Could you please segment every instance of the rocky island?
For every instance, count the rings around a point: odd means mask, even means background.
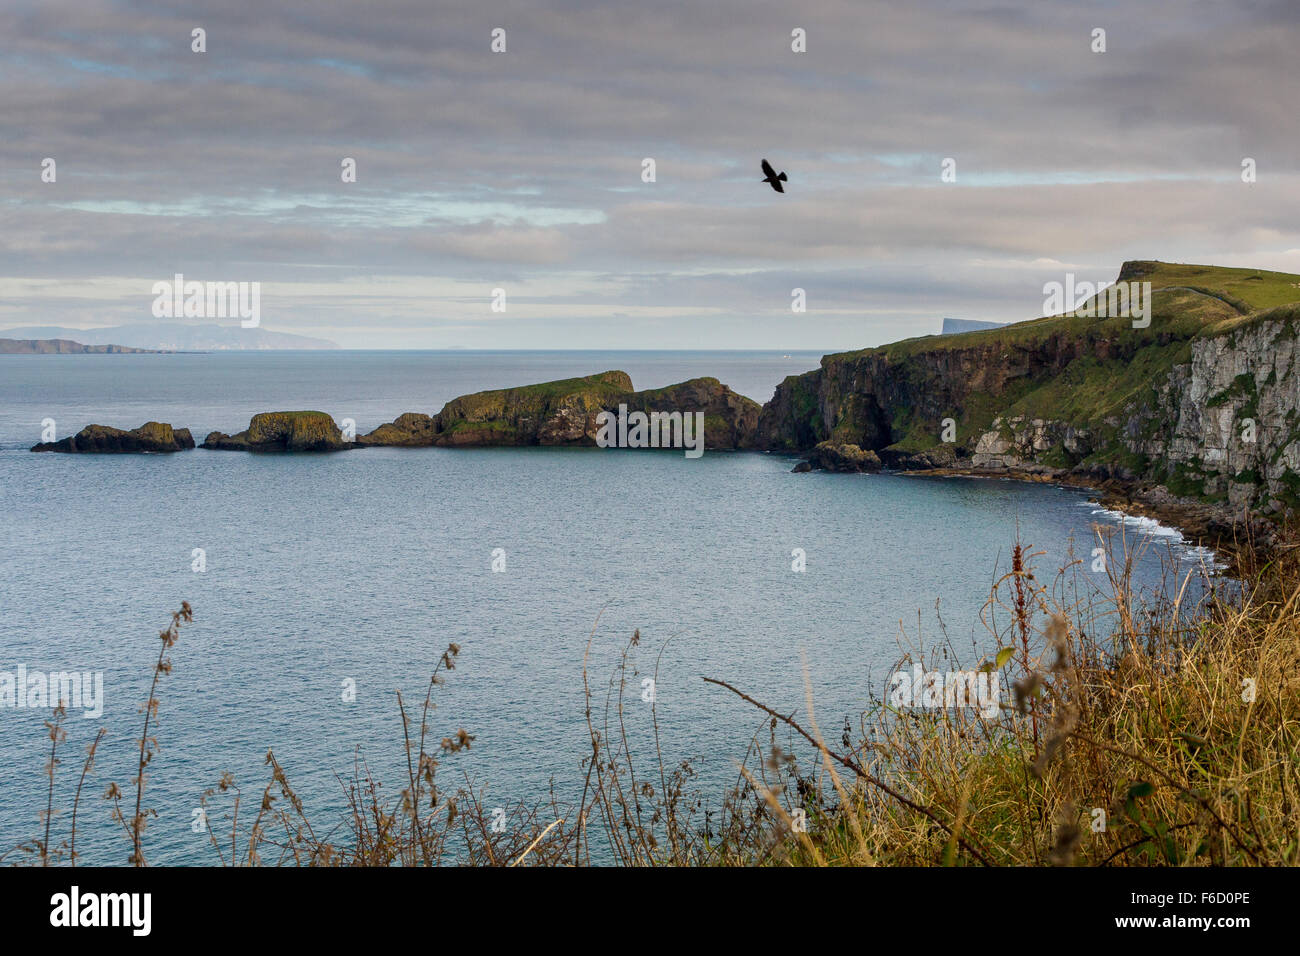
[[[205,449],[262,452],[314,452],[347,450],[353,446],[345,441],[339,428],[329,414],[318,411],[262,412],[252,417],[248,429],[231,436],[217,431],[209,433],[200,447]]]
[[[633,412],[701,412],[704,416],[705,447],[713,450],[750,448],[762,407],[713,378],[699,378],[658,389],[635,391],[626,371],[609,371],[595,375],[516,388],[480,392],[451,400],[435,417],[410,412],[356,440],[358,445],[438,446],[443,447],[546,445],[596,445],[598,414],[624,407]]]
[[[169,424],[151,421],[135,429],[127,431],[107,426],[93,424],[84,428],[75,435],[57,441],[37,444],[30,450],[36,452],[85,453],[171,453],[194,448],[195,444],[189,429],[175,429]]]

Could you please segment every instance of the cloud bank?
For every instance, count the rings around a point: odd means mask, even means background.
[[[1011,321],[1039,314],[1043,283],[1066,271],[1110,279],[1126,257],[1300,269],[1300,171],[1296,171],[1300,8],[1289,2],[1023,4],[922,1],[889,5],[815,0],[795,6],[759,0],[507,4],[498,0],[462,4],[319,2],[275,8],[253,0],[188,3],[46,0],[1,9],[0,325],[106,325],[148,320],[151,284],[179,272],[210,281],[261,281],[264,328],[328,337],[350,347],[681,348],[849,349],[936,330],[943,316]],[[789,172],[788,193],[779,196],[761,183],[760,157]],[[808,312],[791,312],[792,289],[805,289]],[[343,158],[356,160],[356,183],[341,181]],[[56,160],[57,182],[41,182],[44,158]],[[490,310],[495,288],[507,290],[506,312]],[[206,31],[206,53],[191,51],[193,29]],[[791,51],[793,30],[805,30],[807,53]],[[1257,182],[1242,182],[1243,159],[1255,160]],[[495,28],[505,29],[506,52],[490,50]],[[655,160],[655,182],[642,181],[643,159]],[[946,158],[955,160],[955,182],[940,179]],[[1095,29],[1105,29],[1106,52],[1093,52]]]

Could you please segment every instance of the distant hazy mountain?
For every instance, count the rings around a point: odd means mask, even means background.
[[[944,317],[940,335],[944,335],[998,328],[1002,327],[1003,323],[975,320],[969,320]]]
[[[88,345],[66,339],[22,339],[0,338],[0,354],[72,354],[151,353],[157,350],[142,349],[127,347],[116,344]]]
[[[117,345],[140,349],[182,351],[291,349],[336,349],[339,345],[327,340],[257,328],[245,329],[238,325],[224,326],[215,324],[195,325],[172,322],[157,322],[85,329],[58,327],[23,327],[0,331],[0,336],[18,339],[70,339],[88,345]]]

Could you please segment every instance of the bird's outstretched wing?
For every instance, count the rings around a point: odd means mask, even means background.
[[[761,166],[765,176],[775,179],[776,175],[775,171],[765,158],[761,162]]]
[[[772,186],[776,191],[780,193],[784,193],[784,189],[779,178],[774,178],[770,180]]]

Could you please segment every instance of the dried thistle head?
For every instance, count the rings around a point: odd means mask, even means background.
[[[1035,778],[1042,779],[1048,767],[1077,725],[1078,707],[1071,703],[1058,708],[1051,730],[1031,768]]]
[[[1024,714],[1028,711],[1028,703],[1043,688],[1043,678],[1038,672],[1032,672],[1026,678],[1013,682],[1013,689],[1015,696],[1017,710]]]
[[[66,731],[61,724],[61,722],[65,714],[64,706],[61,702],[60,705],[53,711],[55,720],[43,722],[48,732],[48,738],[55,744],[66,740]]]
[[[1055,654],[1051,668],[1055,673],[1064,669],[1069,659],[1069,623],[1064,614],[1057,613],[1051,615],[1044,630],[1045,641]]]
[[[469,734],[461,727],[453,737],[443,737],[440,745],[443,750],[453,753],[460,751],[462,749],[469,749],[471,742],[475,739],[473,735]]]
[[[1073,866],[1082,838],[1083,832],[1077,821],[1077,809],[1073,803],[1067,802],[1061,809],[1058,815],[1053,844],[1049,854],[1049,859],[1053,866]]]

